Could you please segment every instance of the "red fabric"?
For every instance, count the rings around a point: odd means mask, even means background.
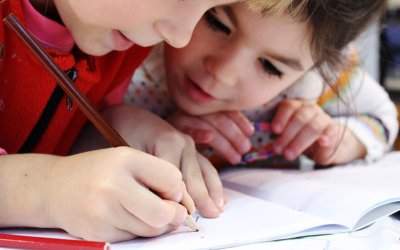
[[[26,22],[27,28],[37,39],[43,47],[47,48],[51,48],[56,50],[60,52],[71,52],[75,44],[73,37],[69,30],[64,26],[48,18],[37,11],[32,5],[29,0],[21,0],[21,4],[24,16]]]
[[[42,113],[57,83],[52,78],[30,53],[12,32],[1,21],[0,28],[0,42],[4,45],[3,59],[0,63],[0,147],[6,150],[10,154],[16,153],[26,140]],[[64,71],[73,66],[79,73],[75,83],[96,107],[101,99],[131,75],[148,54],[151,48],[143,48],[135,45],[129,50],[122,52],[113,51],[102,57],[95,57],[87,55],[77,50],[74,55],[50,51],[55,60]],[[66,155],[86,121],[85,115],[74,105],[72,110],[67,110],[65,96],[64,96],[49,125],[33,152],[61,155]],[[25,24],[21,7],[20,0],[5,0],[1,5],[1,20],[12,12]]]

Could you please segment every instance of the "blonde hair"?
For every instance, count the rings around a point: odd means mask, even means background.
[[[250,10],[252,11],[261,13],[263,16],[266,15],[277,15],[289,9],[292,15],[296,15],[303,7],[306,4],[307,0],[304,0],[296,1],[297,3],[295,9],[291,8],[291,6],[294,0],[242,0],[242,2],[244,2],[248,5]]]

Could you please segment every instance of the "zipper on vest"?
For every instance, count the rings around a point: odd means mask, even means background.
[[[76,81],[74,80],[76,80],[78,76],[78,72],[73,68],[71,68],[71,69],[65,72],[70,79],[74,82]],[[66,96],[67,110],[72,110],[73,108],[73,101],[67,94]]]
[[[44,133],[47,128],[65,93],[59,85],[57,84],[46,106],[37,123],[34,127],[27,139],[23,145],[17,153],[30,153],[36,145]],[[66,73],[74,83],[79,73],[74,69],[74,68],[72,68],[64,73]],[[72,109],[73,101],[67,96],[67,109],[70,110]],[[70,103],[68,100],[70,99]]]

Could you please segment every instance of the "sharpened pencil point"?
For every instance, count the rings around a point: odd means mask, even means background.
[[[191,215],[188,215],[184,222],[185,224],[195,232],[198,232],[199,230],[199,229],[196,223],[192,217]]]

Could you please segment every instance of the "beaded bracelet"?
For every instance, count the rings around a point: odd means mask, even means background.
[[[268,159],[277,155],[275,153],[272,149],[266,149],[256,152],[248,153],[242,156],[242,160],[241,163],[244,164],[251,163],[255,161]],[[254,123],[255,132],[256,131],[262,131],[271,132],[270,125],[269,123],[265,122],[257,122],[259,123]]]

